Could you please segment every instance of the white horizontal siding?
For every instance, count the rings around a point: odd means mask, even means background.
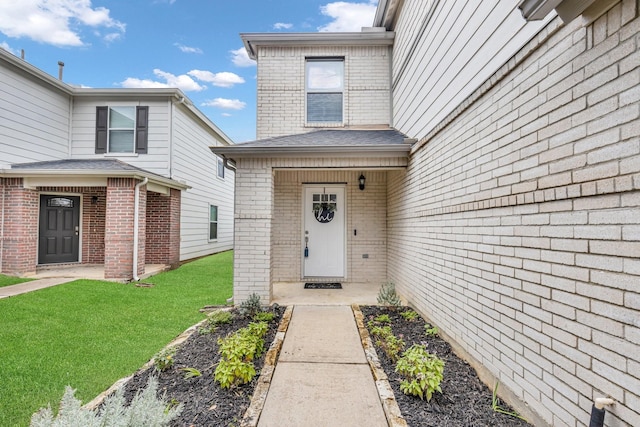
[[[167,99],[158,99],[122,98],[115,100],[111,100],[83,98],[76,98],[73,109],[73,127],[72,158],[118,158],[127,163],[154,173],[168,177],[170,173],[170,118],[171,102]],[[96,106],[149,106],[148,139],[148,154],[115,156],[108,154],[95,154],[95,132]]]
[[[49,86],[45,86],[34,80],[26,77],[11,65],[1,61],[0,66],[0,164],[7,164],[40,161],[66,158],[68,154],[69,136],[69,96]]]
[[[396,33],[393,62],[393,82],[394,126],[411,137],[422,138],[448,115],[488,78],[506,62],[545,25],[546,21],[527,23],[522,17],[516,2],[506,0],[483,2],[472,0],[451,2],[447,1],[426,2],[419,0],[409,0],[404,3],[395,29]]]
[[[217,178],[217,158],[208,147],[221,144],[210,129],[197,125],[188,113],[176,105],[173,123],[173,159],[172,178],[183,182],[192,187],[182,193],[181,226],[181,244],[180,259],[183,260],[210,254],[233,248],[234,186],[234,174],[229,170],[225,170],[225,179]],[[218,206],[218,240],[209,241],[209,205]]]

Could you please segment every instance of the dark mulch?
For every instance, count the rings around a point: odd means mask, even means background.
[[[252,382],[233,389],[222,389],[214,380],[214,370],[220,358],[217,340],[247,325],[251,321],[236,315],[231,323],[219,326],[214,333],[203,334],[196,332],[181,345],[175,355],[173,366],[162,372],[157,372],[154,367],[138,372],[125,384],[125,397],[128,403],[138,390],[144,388],[150,375],[158,377],[158,388],[160,393],[164,392],[166,401],[183,403],[184,408],[179,418],[172,423],[173,426],[223,426],[238,425],[248,407],[264,361],[264,354],[254,362],[257,374]],[[265,338],[265,353],[274,338],[281,318],[285,311],[285,307],[274,307],[270,309],[277,315],[269,326],[269,330]],[[188,367],[198,369],[203,375],[188,379],[184,378],[185,372],[179,369]]]
[[[361,310],[364,316],[365,326],[379,314],[389,314],[391,321],[391,328],[395,336],[402,336],[407,348],[414,344],[424,344],[429,352],[436,355],[445,361],[443,380],[441,384],[442,394],[436,392],[430,402],[423,401],[418,397],[404,395],[400,389],[401,377],[395,371],[395,365],[377,345],[376,350],[381,364],[388,377],[400,409],[408,424],[413,427],[460,426],[476,427],[493,426],[499,427],[514,426],[529,426],[529,424],[515,417],[495,412],[492,408],[492,391],[480,381],[474,369],[467,363],[455,355],[450,345],[439,337],[432,337],[425,334],[425,321],[419,317],[413,321],[407,321],[400,314],[406,307],[393,311],[383,307],[371,306],[362,306]],[[512,410],[505,404],[500,404],[503,409]]]

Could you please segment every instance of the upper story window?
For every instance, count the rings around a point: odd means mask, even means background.
[[[142,154],[147,153],[148,131],[148,106],[116,106],[110,107],[104,106],[100,106],[96,108],[96,140],[95,151],[97,154],[102,153],[135,153]]]
[[[305,80],[306,100],[306,119],[307,123],[333,122],[343,122],[343,116],[344,68],[344,58],[308,58],[306,61],[306,76]]]

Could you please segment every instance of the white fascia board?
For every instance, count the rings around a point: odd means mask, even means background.
[[[74,88],[60,80],[50,75],[30,64],[25,60],[16,56],[4,49],[0,47],[0,59],[18,68],[24,72],[49,85],[69,95],[73,93]]]
[[[0,177],[21,177],[25,179],[25,187],[27,181],[30,189],[39,186],[63,186],[67,185],[80,186],[92,186],[97,183],[104,183],[106,186],[106,179],[110,177],[118,177],[131,178],[142,180],[146,177],[152,183],[167,187],[181,190],[185,190],[191,188],[189,185],[167,178],[160,177],[155,175],[142,172],[137,172],[118,170],[88,170],[66,169],[5,169],[0,171]],[[61,184],[64,182],[68,184]]]
[[[253,60],[257,60],[257,46],[323,46],[327,45],[334,46],[392,46],[395,35],[393,32],[366,32],[332,32],[310,33],[241,33],[240,35],[249,56]]]
[[[527,21],[538,20],[542,20],[554,9],[563,1],[561,0],[522,0],[518,6],[521,11],[523,16]]]
[[[376,27],[383,27],[390,30],[397,14],[402,0],[379,0],[374,19],[373,26]]]

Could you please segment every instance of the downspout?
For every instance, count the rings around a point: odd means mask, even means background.
[[[613,405],[615,403],[613,399],[609,398],[596,398],[593,405],[590,420],[589,427],[603,427],[604,423],[605,412],[605,406]]]
[[[148,179],[146,176],[142,181],[136,184],[134,194],[134,231],[133,254],[133,274],[132,276],[134,281],[139,281],[140,279],[137,272],[138,270],[138,260],[139,244],[138,240],[139,232],[139,195],[140,187],[148,183]]]
[[[3,270],[4,248],[5,221],[5,193],[6,179],[1,188],[2,192],[2,196],[0,218],[0,272],[4,271]]]

